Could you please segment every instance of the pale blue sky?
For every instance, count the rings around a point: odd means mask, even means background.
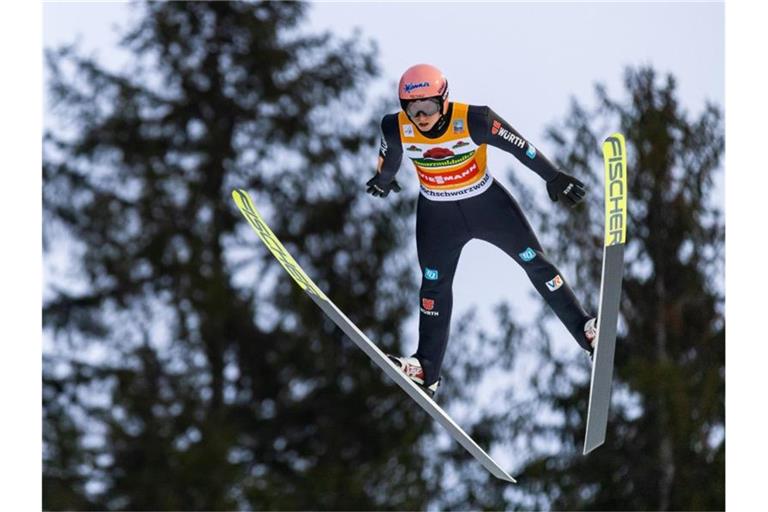
[[[623,66],[645,62],[676,75],[684,106],[697,113],[705,97],[724,105],[723,30],[723,3],[661,3],[523,4],[423,5],[403,4],[363,6],[355,4],[316,5],[309,22],[316,27],[333,27],[342,34],[355,24],[379,42],[384,70],[390,82],[397,80],[403,69],[417,60],[433,60],[448,72],[455,100],[491,104],[546,152],[548,146],[540,139],[545,124],[563,117],[569,96],[589,98],[593,81],[607,82],[615,92]],[[758,49],[765,46],[765,2],[728,2],[728,154],[729,181],[728,234],[728,338],[746,343],[728,343],[729,377],[728,391],[729,459],[728,506],[745,508],[759,498],[759,471],[753,471],[748,461],[766,458],[753,439],[760,438],[762,422],[754,421],[754,390],[759,389],[765,345],[749,343],[760,331],[761,302],[753,299],[761,281],[753,262],[755,253],[765,253],[765,241],[755,235],[755,220],[764,216],[758,191],[766,189],[765,173],[749,173],[755,167],[754,148],[761,144],[759,121],[766,117],[765,74],[753,65],[765,56]],[[124,4],[79,3],[75,4],[42,4],[44,46],[72,41],[80,33],[84,45],[113,61],[111,25],[124,21],[127,9]],[[36,76],[34,38],[39,37],[37,3],[15,5],[2,30],[8,61],[20,76]],[[15,475],[24,472],[30,485],[17,485],[7,498],[28,505],[39,493],[39,465],[27,471],[24,462],[40,451],[39,435],[20,420],[9,436]],[[15,363],[3,374],[10,394],[2,395],[28,418],[39,417],[39,356],[34,346],[29,353],[38,366]],[[28,254],[39,248],[39,237],[8,225],[6,231],[28,251],[18,251],[19,261],[9,259],[6,268],[14,268],[8,290],[27,290],[36,297],[26,303],[38,303],[35,287],[29,287],[27,275],[38,268]],[[37,90],[22,79],[12,91],[7,113],[15,136],[29,119],[30,105],[38,100]],[[504,292],[474,293],[466,261],[485,251],[469,245],[455,286],[465,306],[473,301],[481,305],[494,303]],[[15,173],[12,180],[26,176],[25,184],[35,189],[39,168],[38,146],[25,140],[22,151],[11,151],[9,168],[30,169],[30,173]],[[30,307],[31,314],[8,317],[12,339],[24,339],[33,325],[39,325],[39,310]],[[9,213],[27,212],[32,227],[39,209],[22,194],[10,194],[4,203]],[[462,21],[444,32],[440,47],[428,51],[429,45],[419,43],[419,35],[436,26],[450,25],[458,12]],[[515,165],[521,175],[525,173],[512,159],[491,150],[492,170]],[[490,263],[512,269],[514,264],[490,251]],[[523,80],[509,80],[520,68],[535,76]],[[20,380],[38,393],[17,393]],[[492,276],[483,276],[482,286],[495,285]],[[18,305],[20,295],[12,293],[8,305]],[[508,62],[524,62],[528,66],[508,67]],[[35,141],[39,141],[39,132],[30,129]],[[607,25],[616,27],[606,34]]]
[[[724,106],[724,6],[720,3],[353,3],[325,2],[313,4],[306,25],[307,30],[329,30],[339,35],[350,35],[355,27],[378,44],[383,77],[372,89],[372,93],[396,95],[394,84],[404,69],[417,62],[437,64],[449,78],[452,99],[475,104],[488,104],[547,155],[551,149],[543,137],[546,126],[564,117],[572,97],[591,103],[595,82],[605,83],[612,94],[620,94],[624,67],[650,64],[663,73],[672,73],[678,78],[679,96],[685,108],[696,114],[708,100]],[[476,240],[465,246],[454,283],[455,317],[475,305],[484,320],[490,320],[490,307],[502,300],[512,300],[519,315],[533,315],[540,298],[531,295],[532,286],[518,266],[497,248]],[[118,66],[125,57],[115,50],[115,26],[124,26],[132,10],[123,3],[44,4],[44,46],[73,42],[78,37],[84,50],[97,53],[109,66]],[[493,148],[489,152],[490,171],[501,178],[509,167],[528,184],[537,185],[543,201],[544,183],[512,157]],[[408,163],[398,176],[414,196],[418,185]],[[557,325],[555,333],[565,349],[578,350],[565,329]],[[414,314],[412,348],[416,342],[416,318]],[[593,191],[591,200],[601,201],[600,191]],[[410,246],[416,270],[415,240]],[[570,282],[579,297],[579,282]],[[722,186],[715,191],[722,205]],[[370,173],[374,170],[375,157],[372,153]]]
[[[563,118],[573,97],[591,104],[595,82],[603,82],[615,95],[621,91],[624,67],[651,64],[661,73],[673,73],[679,80],[679,95],[684,106],[693,112],[701,110],[706,99],[724,106],[724,9],[721,3],[463,3],[408,3],[317,3],[309,17],[311,26],[347,35],[356,27],[378,43],[384,76],[376,91],[395,96],[393,84],[407,67],[420,62],[434,63],[447,75],[453,100],[489,105],[546,154],[550,153],[543,136],[546,125]],[[532,287],[524,273],[503,252],[484,242],[473,241],[464,248],[454,283],[454,306],[457,314],[474,304],[486,320],[491,306],[504,299],[516,302],[518,314],[534,314],[539,297],[529,298]],[[509,155],[493,148],[489,152],[489,168],[498,178],[511,166],[526,183],[539,186],[543,198],[544,182]],[[416,190],[417,183],[409,164],[405,164],[398,176],[407,175],[408,190]],[[556,327],[563,346],[578,349],[564,328]],[[593,191],[592,200],[602,201],[601,191]],[[579,283],[571,283],[579,297]]]

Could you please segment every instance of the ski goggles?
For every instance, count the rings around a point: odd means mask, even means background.
[[[411,118],[416,118],[420,113],[426,116],[434,115],[440,111],[441,103],[438,98],[429,98],[427,99],[421,99],[409,101],[404,109],[407,115]]]

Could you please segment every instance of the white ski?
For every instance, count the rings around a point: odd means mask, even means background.
[[[593,358],[590,393],[584,451],[585,455],[604,443],[606,434],[608,412],[610,404],[616,336],[624,265],[624,249],[626,240],[627,204],[626,147],[624,137],[619,133],[614,133],[603,142],[603,152],[605,167],[605,236],[598,319],[598,336]]]
[[[287,251],[261,217],[247,192],[243,190],[234,190],[232,194],[235,202],[242,213],[267,247],[296,282],[309,296],[360,349],[421,407],[434,419],[444,427],[454,439],[458,442],[492,474],[499,479],[514,483],[517,481],[507,473],[452,420],[444,410],[440,407],[423,391],[400,371],[378,347],[344,315],[334,303],[319,289]]]

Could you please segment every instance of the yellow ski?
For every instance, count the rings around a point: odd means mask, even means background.
[[[319,289],[287,251],[259,214],[247,192],[243,190],[233,190],[233,199],[242,213],[267,247],[296,282],[326,314],[355,344],[425,411],[448,431],[450,435],[481,463],[495,477],[513,483],[517,482],[505,471],[454,422],[443,409],[436,404],[427,394],[401,372],[377,346],[339,310],[337,306]]]
[[[603,152],[605,168],[605,228],[604,249],[598,318],[598,333],[596,347],[594,352],[584,451],[585,455],[602,444],[605,440],[611,393],[616,336],[624,265],[624,251],[627,229],[627,163],[625,139],[621,133],[614,133],[603,142]]]

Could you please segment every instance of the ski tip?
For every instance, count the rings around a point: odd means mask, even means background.
[[[232,198],[235,203],[242,211],[244,207],[249,210],[255,210],[255,207],[247,191],[243,189],[232,189]]]

